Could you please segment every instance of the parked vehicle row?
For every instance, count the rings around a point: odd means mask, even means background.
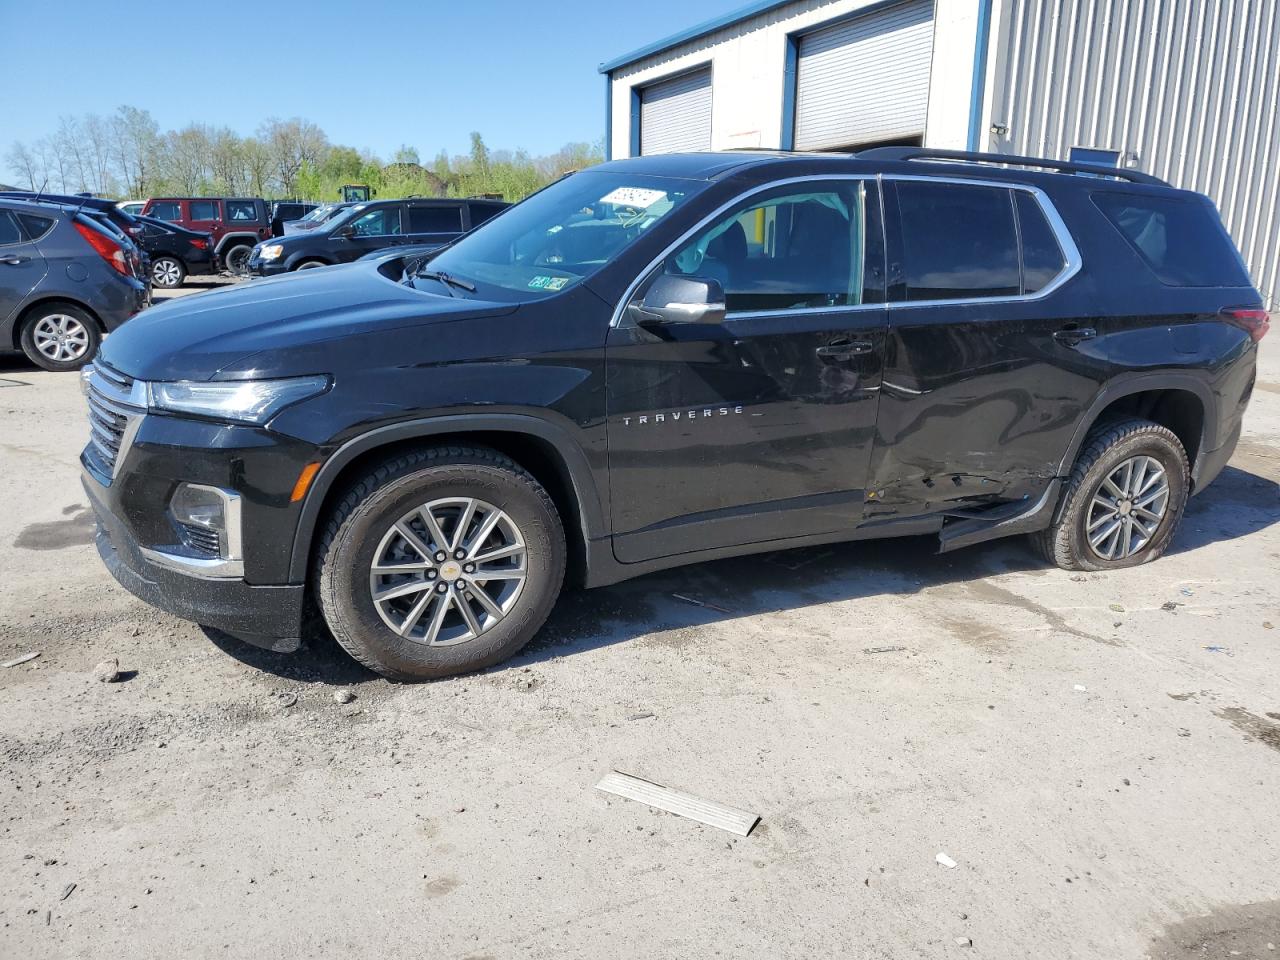
[[[1211,201],[1138,172],[1007,156],[882,147],[856,156],[742,153],[652,156],[607,163],[557,182],[428,259],[391,255],[165,303],[110,337],[87,380],[92,433],[82,456],[84,487],[99,520],[99,554],[120,584],[161,609],[278,649],[296,648],[307,611],[317,609],[340,644],[358,661],[392,678],[425,679],[493,665],[524,647],[550,612],[569,570],[590,587],[707,559],[840,541],[932,534],[944,551],[1012,534],[1029,534],[1048,561],[1071,570],[1113,570],[1159,558],[1175,535],[1189,497],[1213,482],[1236,448],[1268,318]],[[401,201],[357,205],[319,237],[348,251],[366,234],[405,239],[424,223],[464,230],[475,207]],[[283,237],[253,259],[286,270],[310,237]]]
[[[510,205],[500,200],[471,198],[460,199],[407,198],[370,201],[348,205],[328,220],[255,246],[247,265],[249,272],[257,276],[272,276],[293,271],[351,262],[371,253],[410,244],[430,250],[441,247],[494,216]]]
[[[266,201],[259,198],[200,197],[196,198],[164,197],[148,199],[143,208],[143,215],[174,224],[196,232],[209,234],[213,241],[213,253],[217,263],[233,274],[243,274],[254,244],[271,237],[271,217]]]
[[[74,197],[75,203],[0,197],[0,349],[21,350],[32,362],[50,371],[76,370],[94,357],[103,336],[116,329],[150,302],[143,256],[128,235],[115,226],[113,220]]]

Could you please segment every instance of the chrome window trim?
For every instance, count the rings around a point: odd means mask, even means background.
[[[1065,223],[1046,193],[1035,185],[984,178],[964,178],[906,174],[822,174],[782,179],[759,185],[729,200],[704,217],[670,244],[641,271],[628,287],[615,308],[609,324],[610,328],[620,328],[625,310],[638,288],[651,272],[686,241],[738,203],[765,191],[798,183],[875,180],[879,184],[889,181],[920,181],[991,187],[1023,191],[1031,194],[1045,216],[1064,256],[1065,266],[1051,281],[1035,293],[993,297],[954,298],[923,301],[898,301],[883,303],[739,312],[727,313],[724,323],[747,319],[928,307],[947,305],[990,304],[1017,302],[1032,302],[1046,298],[1074,277],[1083,267],[1081,255]]]

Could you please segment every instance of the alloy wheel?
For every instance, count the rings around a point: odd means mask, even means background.
[[[1122,461],[1107,475],[1092,496],[1086,520],[1086,534],[1091,550],[1102,560],[1119,560],[1134,556],[1151,541],[1167,512],[1170,498],[1170,487],[1165,467],[1152,456],[1140,455]]]
[[[403,515],[383,536],[375,552],[368,585],[375,606],[384,623],[402,638],[433,646],[446,646],[472,641],[500,623],[516,604],[527,580],[526,547],[520,529],[505,511],[483,500],[455,496],[428,502]]]
[[[41,318],[34,326],[32,336],[36,349],[49,360],[60,363],[78,360],[88,350],[90,341],[89,334],[79,319],[66,314],[55,313]]]
[[[152,268],[153,282],[157,285],[163,287],[176,287],[181,279],[181,268],[177,262],[168,258],[163,258],[155,261]]]

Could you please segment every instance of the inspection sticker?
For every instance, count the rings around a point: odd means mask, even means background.
[[[665,191],[635,187],[618,187],[602,198],[600,202],[641,209],[645,209],[664,199],[668,196]]]

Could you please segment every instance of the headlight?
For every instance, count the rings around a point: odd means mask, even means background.
[[[260,259],[269,261],[278,259],[282,255],[283,249],[282,244],[269,244],[262,246],[258,254]]]
[[[322,393],[328,388],[330,381],[326,375],[274,380],[203,382],[196,381],[156,382],[149,384],[149,406],[153,409],[173,412],[190,413],[213,418],[260,424],[265,423],[287,406]]]

